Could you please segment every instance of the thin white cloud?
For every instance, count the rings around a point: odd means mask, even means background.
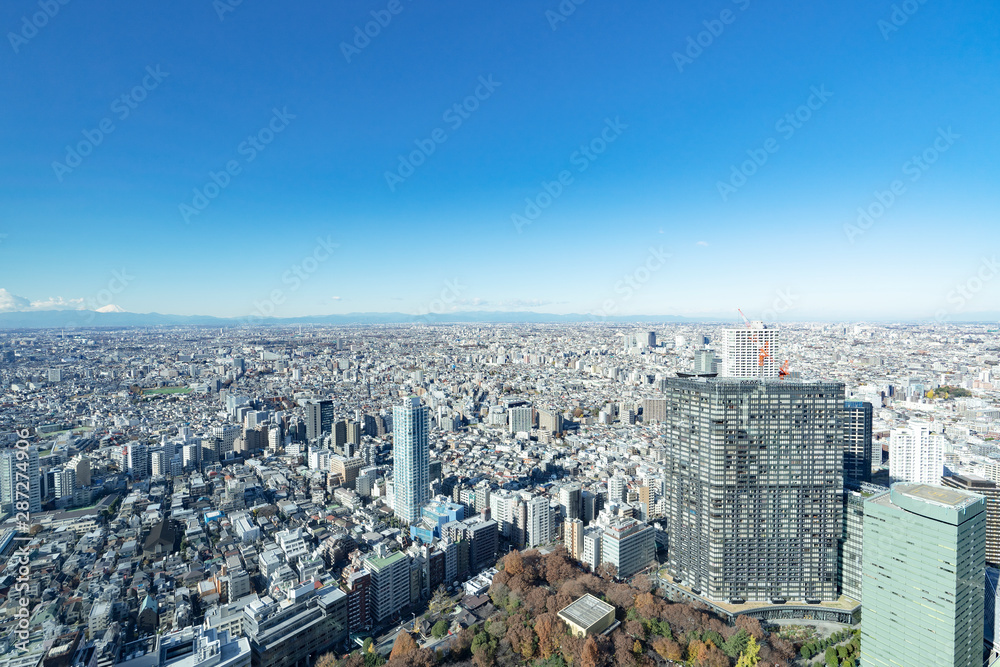
[[[696,245],[705,247],[709,246],[709,243],[705,241],[698,241],[696,244]]]
[[[44,300],[32,301],[24,297],[13,294],[4,288],[0,288],[0,312],[19,312],[49,310],[77,310],[84,309],[85,304],[83,299],[65,299],[61,297],[50,297]]]

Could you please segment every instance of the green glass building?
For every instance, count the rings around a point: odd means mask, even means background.
[[[985,497],[938,485],[897,483],[887,492],[871,497],[865,502],[863,568],[863,596],[861,662],[865,667],[981,667],[983,662],[984,586],[986,529]]]

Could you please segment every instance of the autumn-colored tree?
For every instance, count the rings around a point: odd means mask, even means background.
[[[624,626],[624,632],[629,636],[636,639],[645,639],[645,629],[642,623],[636,620],[627,620]]]
[[[336,667],[337,663],[337,657],[332,653],[324,653],[316,659],[315,667]]]
[[[710,642],[707,646],[703,660],[699,664],[705,667],[730,667],[730,659],[722,650]]]
[[[617,568],[613,563],[605,562],[600,565],[597,570],[597,574],[606,581],[612,581],[617,575]]]
[[[598,667],[600,658],[598,647],[593,636],[586,638],[581,654],[579,665],[582,667]]]
[[[535,623],[534,629],[538,637],[538,652],[542,659],[548,659],[559,647],[559,636],[562,630],[562,622],[554,613],[548,612],[537,617]]]
[[[746,648],[737,661],[736,667],[754,667],[758,664],[760,648],[755,637],[751,636],[750,640]]]
[[[640,574],[632,579],[632,586],[641,593],[647,593],[652,591],[655,587],[653,581],[645,574]]]
[[[758,619],[744,615],[740,615],[736,617],[735,624],[737,628],[745,629],[758,643],[764,638],[765,634],[760,622]]]
[[[683,658],[683,649],[679,643],[675,641],[662,638],[658,638],[653,643],[653,648],[660,656],[666,660],[679,661]]]
[[[394,660],[398,658],[403,658],[418,650],[418,644],[410,633],[405,631],[400,631],[393,646],[389,659]]]
[[[518,577],[524,574],[524,561],[520,552],[515,550],[506,555],[503,560],[504,570],[510,577]]]
[[[632,607],[635,603],[635,590],[626,584],[610,583],[605,592],[608,602],[617,607],[628,609]]]
[[[687,660],[696,664],[701,664],[707,657],[708,653],[708,649],[704,642],[697,640],[692,640],[687,647]]]

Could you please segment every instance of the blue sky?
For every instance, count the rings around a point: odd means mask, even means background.
[[[746,312],[753,317],[921,317],[996,309],[1000,288],[986,269],[1000,244],[998,177],[1000,170],[1000,6],[987,0],[898,4],[890,2],[768,3],[752,1],[583,3],[563,17],[559,1],[502,3],[383,0],[343,3],[185,0],[153,6],[125,2],[52,4],[46,17],[38,1],[12,0],[0,7],[0,90],[0,309],[75,307],[113,303],[129,311],[240,316],[265,311],[280,316],[377,311],[518,310],[690,315]],[[859,206],[876,212],[895,180],[899,193],[866,228],[856,227]],[[435,147],[411,173],[400,165],[419,145]],[[381,17],[376,36],[355,42],[356,32]],[[955,288],[979,286],[959,307]],[[910,159],[927,151],[935,162],[918,167]],[[66,147],[92,149],[76,163]],[[734,165],[752,175],[731,180]]]

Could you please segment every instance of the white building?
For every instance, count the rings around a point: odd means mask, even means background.
[[[772,378],[778,378],[781,363],[778,359],[780,353],[779,346],[779,329],[771,328],[756,320],[747,328],[724,329],[721,333],[721,363],[718,370],[720,377]]]
[[[551,543],[554,539],[556,508],[552,506],[547,498],[536,497],[527,501],[526,506],[527,510],[526,543],[527,549]]]
[[[401,404],[393,407],[393,505],[396,516],[408,523],[419,521],[421,508],[430,498],[429,481],[429,445],[428,438],[430,426],[429,409],[421,405],[419,397],[409,397]]]
[[[889,456],[890,478],[892,482],[907,482],[939,484],[943,473],[943,436],[932,432],[930,423],[919,421],[913,421],[906,427],[892,429],[890,437]]]
[[[509,424],[509,429],[511,433],[527,433],[531,431],[533,422],[531,406],[518,406],[510,408],[508,412]]]

